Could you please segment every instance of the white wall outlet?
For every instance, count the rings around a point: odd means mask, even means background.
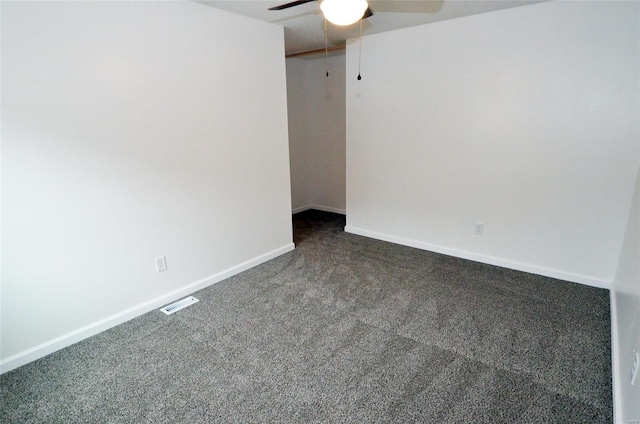
[[[630,381],[631,385],[635,385],[637,378],[638,373],[638,369],[640,365],[640,353],[635,351],[634,356],[634,361],[631,368],[630,375]]]
[[[167,269],[166,257],[164,256],[159,257],[155,258],[156,269],[158,273],[159,272],[166,271]]]
[[[484,224],[480,223],[476,223],[474,227],[474,234],[477,235],[483,235],[484,229]]]

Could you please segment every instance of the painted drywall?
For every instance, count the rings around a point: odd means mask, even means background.
[[[624,242],[611,292],[612,306],[612,342],[614,381],[616,422],[625,423],[636,421],[640,423],[640,370],[634,385],[631,385],[630,373],[636,352],[640,353],[640,173],[639,171],[625,234]]]
[[[2,371],[155,307],[293,248],[292,239],[286,103],[286,77],[282,28],[188,2],[2,2]],[[154,259],[165,254],[169,270],[157,274]]]
[[[292,206],[294,211],[311,203],[310,182],[310,174],[307,170],[309,144],[305,143],[307,130],[304,91],[306,71],[306,62],[299,59],[286,59],[288,124],[289,136],[289,151]]]
[[[637,168],[638,148],[638,2],[547,2],[364,37],[362,49],[362,81],[346,80],[347,129],[347,231],[471,259],[606,288],[613,279],[621,246]],[[347,74],[358,73],[358,42],[353,39],[347,49]],[[474,225],[484,223],[484,235],[474,235]]]
[[[345,106],[345,57],[343,53],[329,55],[327,59],[322,55],[287,59],[287,83],[292,204],[293,212],[312,208],[345,214],[346,202],[346,151]],[[329,77],[325,76],[328,65]]]

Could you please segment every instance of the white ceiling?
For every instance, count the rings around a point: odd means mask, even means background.
[[[387,31],[503,9],[536,3],[547,0],[388,0],[370,0],[369,5],[375,15],[363,21],[363,35]],[[280,11],[269,11],[268,8],[289,2],[290,0],[275,1],[271,0],[194,0],[198,3],[285,27],[285,46],[286,54],[299,53],[324,48],[324,20],[319,6],[319,0]],[[339,27],[328,23],[328,46],[344,45],[346,39],[358,37],[359,32],[359,23],[346,27]]]

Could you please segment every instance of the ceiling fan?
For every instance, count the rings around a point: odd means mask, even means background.
[[[369,7],[366,0],[297,0],[267,9],[270,10],[282,10],[315,1],[321,1],[320,7],[326,19],[335,25],[344,26],[350,25],[362,19],[368,18],[374,14]]]

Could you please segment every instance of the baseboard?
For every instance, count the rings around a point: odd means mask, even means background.
[[[609,289],[612,283],[587,276],[515,261],[477,254],[472,252],[445,247],[415,240],[398,237],[371,231],[351,226],[345,226],[345,232],[385,241],[460,258],[502,267],[530,273],[600,288]]]
[[[172,292],[165,294],[96,322],[9,357],[0,362],[0,374],[7,372],[59,350],[146,313],[228,278],[295,249],[295,245],[291,243],[279,248],[202,279]]]
[[[318,205],[312,204],[292,209],[292,214],[303,212],[309,210],[316,210],[333,213],[344,215],[346,215],[346,209],[343,209]]]
[[[615,290],[611,289],[610,292],[611,338],[612,379],[613,411],[614,423],[622,423],[622,408],[620,396],[621,391],[619,386],[620,382],[618,376],[624,375],[621,372],[618,353],[619,347],[619,342],[617,303]]]
[[[308,206],[300,206],[302,207],[293,208],[292,211],[292,215],[295,214],[306,211],[307,210],[312,209]]]

